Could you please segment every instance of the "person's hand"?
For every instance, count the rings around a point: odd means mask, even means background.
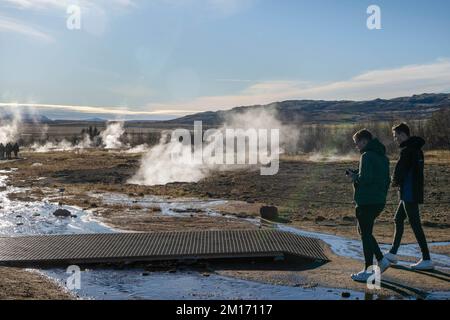
[[[354,182],[356,177],[354,176],[357,175],[356,173],[350,170],[349,169],[346,173],[346,176],[349,182]]]
[[[350,182],[354,181],[353,180],[352,175],[351,173],[347,174],[346,175],[346,179]]]

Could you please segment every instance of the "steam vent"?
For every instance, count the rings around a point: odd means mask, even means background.
[[[215,231],[158,232],[146,233],[79,234],[75,235],[49,235],[6,237],[0,237],[0,264],[16,266],[23,266],[41,264],[50,265],[128,262],[173,260],[186,259],[247,258],[293,256],[313,260],[328,261],[319,240],[305,237],[282,231],[272,230],[238,230],[234,231],[221,230]]]

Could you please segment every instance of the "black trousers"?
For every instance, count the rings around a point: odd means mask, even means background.
[[[373,259],[374,255],[377,260],[380,260],[384,257],[375,238],[373,235],[373,231],[374,223],[376,219],[383,210],[385,205],[383,203],[378,205],[364,205],[356,207],[356,216],[358,221],[359,231],[361,236],[362,242],[365,261],[365,265],[366,269],[373,264]]]
[[[392,247],[390,251],[391,253],[396,254],[400,246],[404,230],[404,222],[407,216],[413,231],[421,250],[424,260],[430,260],[430,255],[425,235],[422,226],[420,216],[419,207],[418,203],[400,201],[395,217],[395,224],[396,228]]]

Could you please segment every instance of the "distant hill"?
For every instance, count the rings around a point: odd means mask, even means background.
[[[43,115],[35,114],[22,113],[21,115],[20,113],[20,121],[23,123],[51,123],[52,121],[51,119]],[[4,112],[0,111],[0,121],[10,121],[18,117],[8,112]]]
[[[102,118],[96,117],[91,117],[93,118],[88,118],[83,121],[92,122],[107,122],[107,120]]]
[[[450,107],[450,94],[421,94],[408,97],[402,97],[391,99],[378,99],[367,101],[350,101],[346,100],[336,101],[312,100],[291,100],[271,103],[266,105],[257,105],[236,107],[230,110],[220,111],[211,111],[198,113],[167,121],[165,123],[191,125],[196,121],[202,120],[205,125],[220,125],[227,117],[252,110],[264,109],[276,111],[280,120],[284,123],[339,123],[346,122],[351,123],[363,121],[383,121],[405,119],[422,119],[429,118],[432,113],[440,109]]]

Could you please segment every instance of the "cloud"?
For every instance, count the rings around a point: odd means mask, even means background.
[[[26,103],[0,103],[0,107],[5,106],[18,106],[47,110],[55,110],[93,114],[109,114],[119,116],[148,116],[163,115],[180,116],[208,110],[218,110],[247,105],[264,104],[279,101],[294,99],[343,100],[368,100],[378,98],[392,98],[422,93],[450,92],[450,59],[440,59],[428,64],[409,65],[397,68],[369,71],[343,81],[321,84],[303,81],[266,81],[253,83],[243,90],[233,95],[205,96],[198,97],[189,101],[182,102],[150,103],[143,107],[128,109],[112,107],[106,107]],[[125,86],[119,89],[141,95],[147,91],[139,87],[135,88]]]
[[[56,7],[63,8],[66,6],[66,1],[62,0],[5,0],[3,1],[11,6],[24,10],[31,9],[39,9],[52,8]]]
[[[185,110],[167,109],[163,109],[144,111],[139,111],[120,108],[112,107],[87,106],[75,105],[49,104],[29,103],[7,102],[1,102],[0,107],[7,107],[12,109],[25,108],[31,108],[37,110],[58,110],[62,111],[83,113],[92,114],[108,114],[118,116],[137,116],[144,115],[148,116],[157,115],[174,115],[178,116],[193,113],[198,112],[198,110]]]
[[[44,12],[49,15],[66,16],[68,7],[75,5],[79,7],[82,14],[81,18],[82,24],[81,29],[93,35],[102,35],[107,28],[108,23],[109,13],[120,13],[125,12],[129,9],[133,9],[137,7],[136,3],[132,0],[3,0],[10,7],[17,10],[29,12],[32,14]],[[10,31],[15,31],[21,29],[15,28]]]
[[[262,104],[285,100],[296,99],[341,100],[367,100],[381,98],[386,99],[426,92],[430,93],[437,92],[450,92],[450,59],[440,59],[428,64],[409,65],[397,68],[369,71],[346,80],[336,82],[320,84],[303,81],[265,81],[252,84],[237,94],[218,96],[203,96],[181,103],[174,103],[158,104],[158,108],[215,110],[247,105]],[[155,104],[149,104],[148,107],[155,107]]]
[[[39,40],[46,42],[53,42],[54,38],[49,34],[43,31],[39,30],[35,27],[18,20],[6,17],[0,16],[0,31],[17,33]]]
[[[60,9],[65,10],[68,6],[73,5],[78,5],[86,10],[95,6],[110,6],[112,5],[118,7],[136,7],[136,3],[132,0],[91,0],[26,0],[2,0],[11,6],[19,9],[26,10],[49,10]]]

